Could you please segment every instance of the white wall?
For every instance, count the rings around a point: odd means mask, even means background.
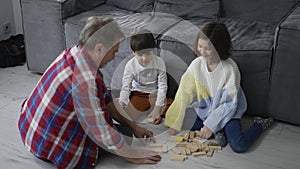
[[[4,0],[0,0],[0,40],[6,39],[10,36],[16,32],[15,25],[14,11],[13,9],[12,0]],[[11,25],[11,33],[9,34],[4,34],[3,31],[3,24],[8,23],[8,21]],[[14,1],[16,0],[13,0]]]
[[[14,13],[15,27],[15,34],[23,34],[22,21],[21,8],[20,4],[20,0],[12,0],[13,9]]]

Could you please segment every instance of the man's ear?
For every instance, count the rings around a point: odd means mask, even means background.
[[[99,43],[97,43],[94,48],[94,50],[96,53],[100,53],[103,52],[104,48],[103,44]]]

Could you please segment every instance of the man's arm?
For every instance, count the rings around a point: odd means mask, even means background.
[[[115,120],[121,124],[129,126],[133,131],[134,135],[138,138],[140,138],[144,139],[145,137],[153,140],[153,133],[150,131],[142,127],[138,126],[135,122],[131,121],[129,116],[127,114],[115,99],[111,102],[108,104],[107,103],[107,108],[114,120]]]
[[[130,127],[134,127],[136,125],[133,121],[129,120],[132,119],[128,115],[123,109],[116,99],[112,99],[114,100],[106,105],[107,106],[107,110],[108,110],[110,114],[113,118],[115,120],[121,124],[126,125]]]

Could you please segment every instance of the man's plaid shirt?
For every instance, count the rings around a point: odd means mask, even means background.
[[[85,50],[79,46],[75,46],[62,52],[45,72],[31,94],[22,106],[18,124],[22,140],[28,150],[38,157],[50,160],[55,164],[57,168],[93,168],[97,159],[98,151],[98,145],[103,144],[110,149],[114,149],[121,148],[124,143],[124,139],[114,128],[112,119],[107,111],[106,104],[113,100],[103,81],[101,73],[91,60],[91,58]]]

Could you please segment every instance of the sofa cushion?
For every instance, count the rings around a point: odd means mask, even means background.
[[[240,19],[251,21],[259,21],[273,23],[278,23],[284,18],[297,2],[297,0],[260,0],[254,3],[252,0],[221,0],[221,17]]]
[[[122,9],[138,12],[151,12],[153,8],[154,2],[154,0],[107,0],[106,3],[110,5],[112,5],[118,7]]]
[[[150,30],[154,35],[156,39],[160,36],[173,25],[180,21],[180,19],[179,18],[175,18],[163,17],[166,15],[161,16],[159,15],[153,16],[152,17],[150,13],[137,13],[129,15],[128,15],[121,17],[116,18],[116,20],[120,25],[123,30],[127,36],[129,36],[138,29],[140,29],[145,28]]]
[[[194,20],[190,21],[186,20],[183,20],[178,23],[174,25],[166,31],[163,35],[159,40],[162,41],[168,41],[179,42],[184,44],[192,48],[196,39],[195,39],[197,35],[200,30],[200,26],[204,24],[205,23],[210,22],[213,20],[211,19],[201,19],[199,20]]]
[[[181,17],[185,19],[209,18],[215,18],[218,16],[219,8],[219,0],[167,0],[157,0],[155,3],[154,8],[154,12],[166,13],[174,15]]]
[[[115,18],[130,14],[134,14],[133,13],[132,11],[125,10],[112,6],[105,4],[103,4],[93,9],[86,11],[74,16],[67,18],[65,22],[82,25],[84,25],[87,18],[91,16],[109,16],[113,18]]]
[[[276,29],[276,25],[274,24],[259,22],[246,21],[234,19],[228,19],[222,18],[224,19],[220,19],[220,22],[223,22],[227,27],[231,36],[234,50],[268,50],[268,51],[272,49],[274,42],[274,37]]]
[[[66,46],[69,47],[73,45],[77,44],[79,36],[81,30],[85,24],[87,18],[91,16],[109,16],[113,18],[116,18],[131,14],[133,13],[131,11],[123,10],[119,9],[119,8],[103,4],[93,9],[68,18],[65,22],[65,30],[66,42]]]
[[[282,28],[297,30],[300,30],[300,6],[298,6],[286,19],[280,26]]]
[[[178,18],[171,18],[160,16],[151,16],[150,13],[133,13],[133,11],[123,10],[119,8],[105,4],[93,9],[79,14],[69,18],[65,22],[66,43],[68,47],[76,44],[79,36],[79,34],[84,25],[87,18],[91,16],[109,16],[115,19],[119,24],[127,37],[131,34],[137,29],[146,28],[150,30],[154,34],[156,38],[171,26],[180,21]]]
[[[233,45],[233,50],[262,50],[269,51],[272,49],[274,42],[274,37],[276,28],[275,24],[266,23],[258,22],[245,21],[234,19],[226,19],[224,18],[219,21],[224,23],[227,27],[231,36]],[[193,22],[188,21],[184,20],[180,22],[168,29],[160,39],[160,41],[171,41],[183,43],[187,46],[193,47],[193,45],[196,39],[195,38],[199,30],[199,26],[211,21],[213,20],[202,19],[200,20],[193,20]]]
[[[85,11],[86,11],[93,8],[97,6],[105,3],[105,0],[57,0],[62,2],[62,14],[64,19],[79,13]]]

